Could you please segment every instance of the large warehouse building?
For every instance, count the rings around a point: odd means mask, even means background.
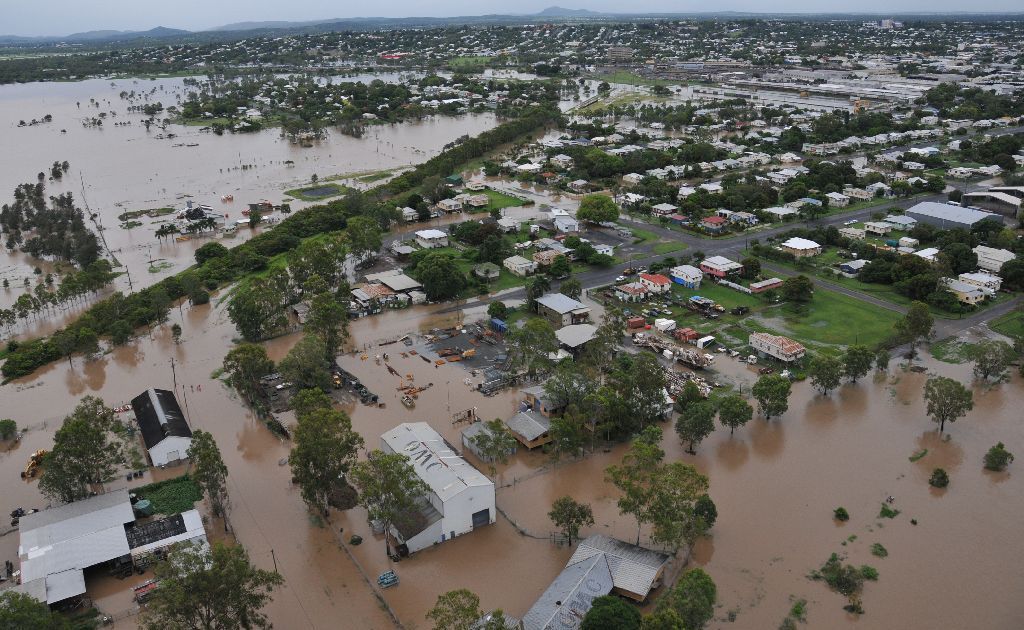
[[[132,408],[153,466],[165,466],[186,458],[192,435],[191,430],[173,392],[161,389],[150,389],[131,400]]]
[[[399,543],[399,553],[412,553],[495,522],[496,518],[494,483],[461,457],[445,439],[425,422],[402,423],[381,436],[381,445],[383,452],[403,454],[409,459],[416,473],[430,489],[421,504],[419,511],[395,526],[390,533]]]
[[[935,202],[920,202],[906,211],[906,215],[920,222],[926,223],[942,229],[963,228],[969,230],[975,225],[983,221],[996,221],[1001,225],[1004,219],[998,214],[947,204]]]

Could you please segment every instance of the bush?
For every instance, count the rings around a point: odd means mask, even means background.
[[[949,482],[949,477],[945,470],[941,468],[936,468],[929,479],[929,484],[936,488],[944,488],[948,486]]]
[[[999,442],[988,451],[984,457],[984,467],[989,470],[996,471],[1002,471],[1014,460],[1014,456],[1007,450],[1002,442]]]
[[[849,520],[850,517],[848,511],[843,507],[839,507],[834,510],[834,517],[836,520],[844,522]]]
[[[15,421],[10,419],[0,420],[0,439],[8,440],[15,436],[17,432],[17,425]]]
[[[871,546],[871,554],[877,557],[883,558],[888,556],[888,552],[886,548],[882,544],[878,543],[873,543]]]
[[[178,514],[194,508],[194,503],[202,499],[203,494],[201,488],[187,474],[179,477],[143,486],[133,491],[138,497],[152,501],[154,512],[168,515]]]

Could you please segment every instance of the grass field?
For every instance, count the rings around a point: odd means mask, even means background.
[[[989,327],[999,333],[1011,337],[1024,337],[1024,311],[1017,311],[1003,315],[990,322]]]
[[[811,303],[802,311],[793,310],[788,306],[776,306],[760,314],[756,319],[765,329],[773,329],[798,341],[832,345],[843,345],[860,344],[872,346],[885,340],[891,335],[893,326],[900,317],[899,313],[871,305],[851,297],[819,288],[815,290]]]
[[[459,56],[448,61],[448,66],[453,70],[461,70],[465,71],[483,67],[495,57],[490,56]]]
[[[650,86],[660,85],[665,86],[672,86],[685,84],[685,82],[656,79],[648,79],[631,72],[624,70],[620,70],[613,72],[599,75],[593,78],[610,83]]]
[[[134,491],[137,496],[152,501],[154,512],[167,515],[177,514],[192,509],[195,502],[202,499],[202,490],[187,474],[180,477],[154,483],[138,488]]]
[[[505,208],[522,206],[525,202],[521,199],[487,188],[479,194],[485,194],[489,199],[489,203],[487,207],[483,208],[484,211],[500,210]]]
[[[341,195],[346,192],[346,188],[337,184],[331,183],[325,183],[303,188],[287,190],[284,194],[305,201],[313,202]]]
[[[977,345],[961,341],[955,337],[951,337],[931,344],[929,350],[933,357],[939,360],[947,363],[958,364],[969,362],[973,359]]]
[[[684,249],[687,247],[684,243],[676,241],[664,241],[655,244],[652,249],[654,254],[666,254],[679,251]]]

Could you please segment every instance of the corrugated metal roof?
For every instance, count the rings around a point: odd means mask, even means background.
[[[580,542],[569,563],[570,565],[598,555],[606,557],[613,579],[614,587],[636,594],[642,598],[646,598],[662,568],[670,560],[668,555],[650,550],[603,535],[593,535]]]
[[[490,480],[470,464],[459,456],[436,431],[425,422],[403,423],[382,435],[381,441],[394,452],[403,454],[409,459],[419,477],[428,485],[441,501],[446,501],[472,486],[494,486]]]
[[[589,324],[575,324],[566,326],[554,332],[559,343],[570,348],[575,348],[592,340],[597,332],[596,326]]]
[[[906,211],[907,215],[916,219],[915,215],[943,220],[966,225],[972,225],[980,220],[993,219],[1002,220],[1000,215],[948,204],[935,202],[920,202]]]
[[[86,589],[84,577],[84,572],[80,569],[73,569],[50,575],[45,578],[46,592],[46,603],[51,604],[85,593]]]
[[[568,313],[580,309],[584,309],[587,307],[582,303],[561,293],[551,293],[538,298],[536,302],[560,314]]]
[[[126,488],[26,516],[21,519],[19,553],[23,578],[27,581],[76,568],[83,569],[128,554],[129,548],[123,524],[134,521],[134,516]]]
[[[528,441],[532,441],[540,437],[550,430],[550,420],[541,414],[530,410],[519,412],[506,421],[506,425],[511,431],[520,435]]]
[[[523,630],[574,630],[578,629],[586,612],[590,610],[593,599],[610,593],[613,587],[612,574],[604,555],[597,555],[583,560],[570,563],[554,580],[530,609],[523,618]]]

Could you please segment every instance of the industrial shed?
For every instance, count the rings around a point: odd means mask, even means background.
[[[416,473],[430,489],[421,502],[418,511],[394,526],[390,534],[400,543],[399,552],[412,553],[495,522],[496,518],[494,483],[465,460],[427,422],[401,423],[381,436],[381,447],[384,452],[403,454],[408,458]]]
[[[133,399],[131,404],[147,450],[154,466],[164,466],[187,458],[187,451],[191,444],[192,432],[172,391],[151,388]]]

